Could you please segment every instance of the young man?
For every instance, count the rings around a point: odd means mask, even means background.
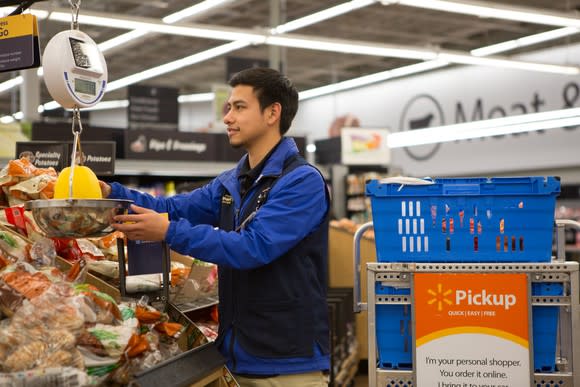
[[[103,197],[134,199],[133,214],[119,216],[115,219],[123,223],[113,225],[130,239],[166,241],[174,251],[217,264],[219,269],[219,323],[218,347],[227,360],[227,364],[242,386],[327,386],[325,371],[329,369],[329,334],[326,297],[328,221],[329,199],[323,178],[318,171],[302,159],[293,140],[285,137],[298,108],[298,93],[289,80],[273,69],[254,68],[237,73],[229,82],[233,88],[227,104],[228,111],[224,118],[230,144],[247,150],[235,169],[224,172],[207,185],[194,191],[169,198],[155,198],[126,188],[117,183],[102,184]],[[169,213],[168,220],[158,213]]]

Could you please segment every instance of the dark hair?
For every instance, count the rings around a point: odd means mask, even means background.
[[[298,92],[289,79],[276,70],[268,68],[250,68],[241,71],[233,75],[228,84],[233,87],[240,85],[245,85],[252,86],[260,105],[261,112],[269,106],[277,101],[282,106],[280,122],[280,134],[284,135],[289,129],[292,121],[295,116],[298,109]]]

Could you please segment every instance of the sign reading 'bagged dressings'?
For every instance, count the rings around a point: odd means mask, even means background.
[[[462,387],[503,386],[530,386],[529,310],[528,305],[528,283],[526,274],[417,273],[414,277],[414,296],[416,324],[416,374],[418,386],[437,387],[458,386]]]

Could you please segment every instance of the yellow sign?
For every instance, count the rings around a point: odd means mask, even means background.
[[[414,278],[415,331],[417,386],[526,386],[530,384],[530,365],[528,283],[527,274],[417,273]]]
[[[40,67],[40,51],[39,44],[37,20],[36,16],[29,14],[16,15],[0,18],[0,72],[18,70],[36,67]]]
[[[36,16],[29,14],[22,14],[20,15],[9,16],[0,19],[0,40],[25,36],[38,36],[38,29]]]

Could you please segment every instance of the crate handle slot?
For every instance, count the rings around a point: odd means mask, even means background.
[[[443,194],[448,195],[461,195],[465,194],[474,195],[479,195],[481,191],[479,184],[443,184]]]

